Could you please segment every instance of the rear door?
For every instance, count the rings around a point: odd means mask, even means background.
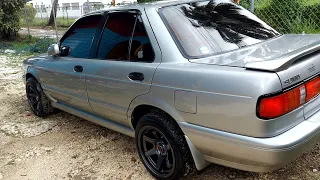
[[[137,96],[148,93],[152,80],[155,71],[160,62],[159,50],[146,16],[137,11],[132,11],[128,12],[116,12],[108,14],[107,22],[105,23],[97,52],[96,59],[91,59],[87,66],[86,85],[90,104],[95,114],[114,121],[121,124],[128,126],[127,116],[127,112],[130,102]]]
[[[61,54],[56,57],[51,57],[47,60],[37,63],[38,67],[37,68],[42,86],[51,96],[59,102],[84,110],[91,112],[91,108],[88,102],[88,100],[85,83],[85,78],[86,68],[89,57],[91,46],[97,29],[102,18],[101,14],[84,17],[75,22],[65,35],[60,39],[60,48]]]

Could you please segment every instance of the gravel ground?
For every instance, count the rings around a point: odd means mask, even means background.
[[[25,95],[24,86],[21,80],[21,71],[20,67],[15,67],[11,61],[22,61],[19,58],[14,60],[3,55],[0,55],[0,167],[0,179],[11,180],[36,180],[49,179],[47,180],[62,179],[86,180],[93,179],[152,179],[141,163],[135,149],[134,139],[91,123],[82,119],[63,112],[58,113],[43,119],[34,116],[29,107]],[[236,179],[311,179],[320,179],[320,144],[318,144],[307,153],[282,169],[269,173],[252,173],[233,169],[217,165],[211,165],[201,173],[189,176],[187,179],[215,179],[219,180]]]

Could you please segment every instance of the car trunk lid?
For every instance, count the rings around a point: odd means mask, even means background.
[[[227,66],[238,67],[277,72],[288,68],[293,62],[302,57],[319,50],[320,48],[320,35],[281,35],[281,36],[252,45],[227,52],[225,52],[204,58],[194,59],[190,59],[190,62],[196,63]]]
[[[257,44],[228,52],[208,57],[207,58],[195,59],[190,60],[191,62],[215,65],[238,67],[255,70],[275,72],[278,74],[284,89],[309,78],[319,73],[320,69],[320,35],[282,35],[282,36]]]
[[[248,47],[243,48],[233,51],[210,57],[201,59],[190,60],[191,62],[218,65],[246,68],[250,70],[267,71],[274,72],[278,75],[284,90],[288,89],[301,83],[305,83],[319,76],[320,70],[320,35],[282,35],[282,36]],[[306,120],[308,118],[320,109],[320,97],[318,96],[305,104],[304,105],[304,114]]]

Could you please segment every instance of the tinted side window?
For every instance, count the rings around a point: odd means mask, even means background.
[[[148,62],[152,62],[154,59],[154,52],[152,48],[151,44],[146,31],[144,25],[140,16],[138,16],[137,19],[136,24],[134,29],[134,33],[132,41],[130,55],[130,59],[131,61]]]
[[[97,59],[102,59],[124,60],[128,60],[129,56],[128,56],[130,40],[132,35],[133,30],[136,19],[135,15],[128,13],[112,13],[114,14],[110,14],[102,34],[98,51]]]
[[[99,24],[102,17],[101,15],[91,15],[93,16],[84,17],[77,21],[64,36],[61,40],[61,50],[65,47],[69,47],[71,51],[69,55],[70,57],[79,58],[88,58],[92,41]]]

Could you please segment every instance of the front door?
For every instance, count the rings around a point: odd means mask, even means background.
[[[88,100],[85,83],[85,76],[87,63],[88,63],[91,45],[97,29],[102,18],[102,15],[91,15],[80,19],[74,24],[60,40],[60,55],[56,57],[49,56],[47,60],[44,60],[38,63],[37,71],[43,88],[48,94],[59,102],[84,110],[92,112]]]
[[[152,31],[149,25],[147,31],[143,23],[148,21],[145,16],[132,12],[118,12],[114,13],[109,13],[107,21],[104,26],[97,53],[96,59],[91,59],[87,66],[86,77],[86,85],[90,104],[95,114],[114,121],[123,125],[128,126],[127,115],[127,111],[131,101],[137,96],[148,93],[151,86],[152,79],[156,68],[159,64],[160,60],[159,56],[155,55],[154,50],[157,46],[155,39],[149,36]]]

